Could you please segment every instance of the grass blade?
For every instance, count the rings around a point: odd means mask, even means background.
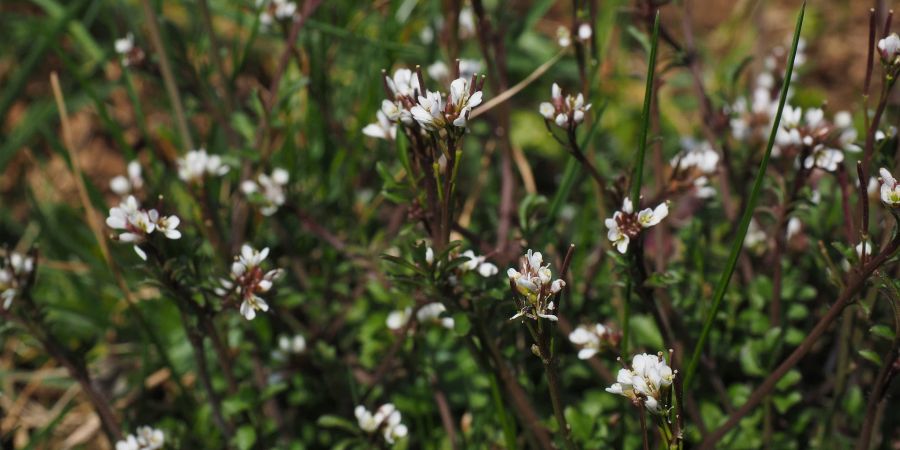
[[[650,109],[653,92],[654,78],[657,50],[658,48],[660,16],[658,10],[655,16],[648,68],[642,115],[641,132],[638,152],[631,184],[631,200],[636,211],[640,206],[640,193],[642,182],[642,176],[646,150],[647,146],[647,137],[649,129],[650,115]]]
[[[713,299],[713,305],[707,316],[699,339],[695,347],[689,364],[687,368],[683,390],[689,389],[702,351],[710,332],[714,320],[725,294],[736,266],[737,259],[743,247],[743,244],[763,182],[786,101],[787,92],[790,85],[806,3],[804,2],[799,14],[794,32],[791,50],[785,71],[784,82],[781,90],[778,108],[775,117],[774,124],[769,137],[765,154],[758,169],[752,189],[737,229],[737,234],[732,244],[727,264],[715,289]]]

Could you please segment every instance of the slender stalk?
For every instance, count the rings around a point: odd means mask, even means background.
[[[642,112],[642,118],[638,152],[631,183],[631,197],[632,203],[635,209],[639,209],[640,203],[640,194],[642,182],[643,168],[647,145],[647,138],[649,130],[651,101],[653,96],[653,91],[656,59],[659,37],[659,27],[660,15],[658,10],[654,18],[653,32],[648,67],[644,101]]]
[[[191,136],[178,89],[165,46],[162,39],[157,16],[149,0],[141,0],[146,18],[151,40],[159,56],[159,61],[160,69],[163,79],[165,88],[175,116],[176,125],[185,151],[195,148]]]
[[[806,3],[804,2],[797,19],[791,51],[786,69],[778,107],[764,156],[757,172],[756,178],[737,229],[737,235],[732,245],[728,261],[714,292],[712,306],[707,316],[702,330],[686,372],[684,387],[689,389],[706,342],[734,271],[738,257],[743,247],[743,243],[760,193],[782,115],[793,71],[794,63],[804,15]]]

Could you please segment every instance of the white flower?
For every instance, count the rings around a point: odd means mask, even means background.
[[[209,155],[204,148],[200,148],[202,149],[189,151],[184,157],[180,158],[176,161],[179,178],[183,181],[188,182],[201,182],[206,175],[219,176],[226,174],[230,168],[222,162],[221,157],[217,155]]]
[[[461,256],[469,260],[460,266],[460,270],[464,272],[475,270],[482,276],[486,278],[497,274],[498,270],[497,266],[489,262],[486,262],[486,257],[477,255],[471,250],[466,250]]]
[[[122,175],[117,176],[110,180],[110,189],[115,193],[119,195],[125,195],[143,187],[143,181],[141,171],[141,167],[138,161],[131,161],[127,166],[127,177]]]
[[[279,351],[280,351],[282,355],[293,354],[302,354],[306,349],[306,339],[300,334],[291,337],[284,335],[280,336],[278,342]]]
[[[644,354],[635,355],[632,361],[631,368],[623,368],[619,370],[615,383],[605,390],[611,393],[624,396],[635,402],[641,402],[651,413],[658,414],[664,412],[660,405],[665,399],[664,393],[672,384],[675,374],[660,354],[656,355]]]
[[[106,220],[106,224],[111,228],[124,231],[118,237],[118,241],[134,243],[134,251],[144,260],[148,259],[145,253],[138,245],[144,242],[150,234],[157,230],[171,240],[181,238],[181,233],[176,229],[180,222],[177,216],[160,217],[159,213],[154,208],[148,211],[142,210],[134,196],[129,196],[117,206],[110,209],[109,215]]]
[[[881,180],[881,186],[880,190],[882,202],[889,206],[894,207],[900,206],[900,184],[887,169],[881,168],[879,172]]]
[[[844,155],[841,151],[830,148],[828,148],[821,144],[819,144],[813,149],[811,154],[804,159],[804,166],[806,169],[810,169],[814,167],[829,171],[835,171],[838,169],[838,165],[844,160]]]
[[[433,265],[434,263],[434,250],[430,247],[426,247],[425,254],[425,259],[427,264],[429,265]]]
[[[438,92],[427,91],[425,96],[418,96],[418,104],[413,107],[410,111],[414,119],[425,129],[434,131],[443,127],[446,123],[443,113],[443,104],[442,95]]]
[[[643,229],[652,227],[660,223],[668,214],[668,203],[666,202],[660,204],[654,209],[647,208],[636,214],[633,211],[633,206],[631,200],[626,197],[623,201],[623,205],[621,210],[614,213],[613,217],[605,220],[605,224],[608,229],[607,237],[614,245],[619,252],[623,254],[626,253],[630,241],[638,237]]]
[[[439,302],[433,302],[420,307],[416,314],[418,322],[424,324],[433,323],[437,323],[446,328],[451,330],[454,326],[454,319],[447,317],[441,317],[441,314],[445,312],[446,310],[445,306]]]
[[[129,434],[115,444],[115,450],[157,450],[162,448],[165,443],[165,436],[162,431],[148,426],[142,426],[137,429],[136,435]]]
[[[384,111],[380,110],[376,112],[377,122],[369,124],[362,130],[363,134],[372,137],[380,139],[393,140],[396,138],[396,133],[397,129],[396,124],[392,123],[390,119]]]
[[[584,97],[580,92],[577,96],[568,95],[563,97],[561,89],[558,84],[554,83],[551,89],[551,102],[544,102],[540,104],[539,109],[540,114],[548,121],[552,121],[558,126],[562,128],[574,127],[583,122],[586,112],[590,110],[592,104],[585,104]]]
[[[553,280],[549,264],[543,265],[542,253],[529,250],[520,259],[520,270],[509,268],[506,275],[515,287],[515,291],[521,299],[517,298],[519,310],[510,320],[524,316],[536,320],[543,318],[553,321],[558,321],[557,316],[553,314],[554,304],[551,299],[565,287],[566,283],[562,279]]]
[[[133,34],[129,32],[124,38],[120,38],[115,40],[114,45],[116,53],[123,55],[127,55],[133,49],[134,45],[134,38]]]
[[[175,240],[181,238],[181,232],[176,229],[180,223],[180,219],[174,215],[162,216],[155,219],[155,224],[156,230],[164,234],[167,238]],[[156,213],[156,210],[151,210],[151,213]],[[153,216],[158,216],[158,214],[153,214]]]
[[[283,270],[277,269],[263,271],[261,266],[269,253],[269,249],[265,248],[260,251],[255,250],[251,246],[243,244],[240,255],[236,257],[231,267],[230,280],[221,280],[222,288],[216,290],[218,295],[228,296],[233,291],[240,294],[242,301],[239,312],[248,320],[254,320],[257,311],[267,312],[269,307],[266,301],[257,294],[268,292],[273,286],[274,282],[283,276]]]
[[[572,42],[571,40],[571,36],[569,28],[563,26],[557,27],[557,42],[560,47],[565,48],[570,46]]]
[[[786,228],[786,239],[789,240],[794,236],[801,231],[802,227],[802,222],[796,217],[791,217],[788,222]]]
[[[604,340],[607,336],[608,332],[607,328],[601,324],[596,324],[592,326],[580,325],[570,333],[568,337],[571,343],[579,347],[578,358],[584,360],[589,359],[598,353]]]
[[[402,422],[402,418],[400,413],[393,404],[388,403],[379,407],[374,414],[367,410],[364,406],[360,405],[355,408],[354,414],[357,419],[360,429],[367,433],[371,434],[380,430],[385,442],[389,444],[394,444],[396,440],[406,437],[408,433],[408,429]]]
[[[761,251],[766,243],[767,237],[766,233],[761,229],[758,222],[753,218],[748,226],[748,230],[745,236],[743,245],[747,248],[756,251]]]
[[[671,165],[680,170],[687,170],[691,168],[695,168],[701,173],[707,175],[715,173],[719,159],[719,155],[708,141],[699,142],[689,138],[681,139],[684,150],[671,160]]]
[[[460,127],[465,127],[467,122],[468,116],[472,109],[481,104],[483,96],[482,91],[475,91],[474,87],[470,86],[470,80],[462,77],[456,79],[451,83],[450,104],[454,109],[456,117],[453,121],[453,125]]]
[[[413,98],[416,92],[422,93],[422,89],[419,85],[418,78],[410,69],[402,68],[395,71],[392,78],[385,76],[388,87],[397,98],[403,96]]]
[[[582,41],[586,41],[590,39],[592,35],[592,30],[589,24],[583,23],[578,27],[577,36],[578,34],[578,39]]]
[[[883,63],[889,65],[893,65],[897,62],[898,56],[900,53],[900,37],[895,33],[891,33],[890,35],[878,41],[877,48],[879,49]]]
[[[476,21],[474,12],[471,6],[467,5],[460,10],[458,19],[459,27],[459,32],[460,38],[466,39],[464,38],[475,35],[476,31]]]
[[[241,183],[241,191],[247,196],[258,193],[261,194],[261,205],[260,212],[266,216],[271,216],[286,202],[286,195],[284,189],[288,182],[290,177],[286,169],[279,168],[275,168],[271,175],[260,174],[255,182],[251,180],[246,180]]]
[[[406,308],[402,310],[396,310],[389,313],[386,322],[387,327],[392,330],[399,330],[403,328],[408,322],[410,318],[411,314],[411,308]]]
[[[0,300],[2,300],[2,308],[7,311],[11,306],[13,300],[19,293],[22,287],[27,283],[34,268],[34,259],[30,256],[24,256],[16,252],[11,252],[4,258],[0,258],[0,291]]]
[[[864,241],[866,242],[861,242],[855,246],[855,249],[858,257],[862,257],[864,252],[866,256],[870,256],[872,253],[872,244],[868,241]]]

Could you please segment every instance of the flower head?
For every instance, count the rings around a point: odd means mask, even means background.
[[[400,413],[393,404],[388,403],[379,407],[374,414],[369,411],[362,405],[357,406],[354,411],[354,414],[357,419],[360,429],[365,432],[371,434],[380,431],[384,441],[388,444],[394,444],[396,440],[404,438],[408,433],[408,429],[402,422],[402,418]]]
[[[573,129],[583,122],[586,113],[593,106],[589,103],[585,103],[583,94],[579,93],[577,96],[567,95],[563,97],[561,89],[558,84],[554,83],[551,89],[551,101],[541,103],[539,107],[539,111],[546,121],[555,123],[558,127],[569,129]]]
[[[240,312],[248,320],[254,320],[257,311],[267,312],[269,307],[265,300],[258,295],[269,291],[272,287],[274,282],[283,276],[283,269],[274,269],[264,272],[261,266],[269,253],[269,249],[265,248],[259,251],[246,244],[241,247],[241,253],[236,257],[231,267],[230,280],[220,280],[222,287],[216,290],[218,295],[227,296],[234,292],[239,295],[242,302],[240,306]]]
[[[142,426],[137,429],[136,434],[130,434],[126,436],[116,444],[116,450],[154,450],[161,449],[165,443],[165,435],[161,430],[146,426]]]
[[[657,355],[639,354],[634,356],[630,368],[621,368],[617,375],[616,382],[605,391],[624,396],[636,404],[643,404],[651,413],[658,414],[663,413],[666,409],[663,405],[667,397],[664,395],[673,382],[676,373],[668,366],[661,352]]]
[[[261,206],[260,212],[266,216],[271,216],[285,203],[286,199],[285,189],[290,177],[287,170],[280,168],[275,168],[271,175],[261,174],[258,176],[256,181],[250,180],[246,180],[240,185],[242,192],[258,202]]]
[[[156,209],[147,210],[141,209],[134,196],[130,195],[117,206],[110,209],[106,224],[111,228],[123,231],[117,237],[118,241],[133,243],[135,251],[141,259],[146,260],[148,255],[138,246],[146,241],[154,231],[158,231],[169,239],[179,239],[181,235],[177,228],[181,220],[175,215],[161,216]]]
[[[891,207],[896,207],[900,206],[900,184],[887,169],[882,168],[879,170],[881,185],[880,191],[882,202]]]
[[[13,300],[18,296],[29,281],[31,274],[34,269],[34,258],[15,252],[9,252],[0,259],[0,301],[3,309],[8,310],[11,306]]]
[[[594,325],[580,325],[570,333],[568,337],[571,343],[580,348],[578,354],[578,358],[584,360],[589,359],[598,353],[605,347],[615,347],[619,339],[620,334],[612,332],[608,327],[598,323]]]
[[[127,176],[121,175],[117,176],[110,180],[110,189],[115,193],[119,195],[126,195],[142,188],[143,184],[142,171],[139,161],[130,161],[127,166]]]
[[[486,261],[486,257],[477,255],[472,250],[464,251],[461,256],[468,259],[468,261],[462,264],[460,268],[463,272],[476,271],[482,276],[486,278],[497,274],[498,270],[497,266],[491,263]]]
[[[523,316],[536,320],[543,318],[553,321],[558,321],[557,315],[552,314],[555,308],[552,298],[562,290],[566,284],[564,280],[560,279],[552,280],[552,275],[549,264],[543,265],[542,254],[529,249],[525,255],[520,258],[520,269],[509,268],[507,272],[510,284],[517,299],[519,310],[510,320],[516,319]]]
[[[605,220],[605,224],[608,229],[608,238],[615,246],[620,253],[626,253],[630,241],[638,237],[644,229],[652,227],[660,223],[668,214],[668,203],[662,203],[653,209],[647,208],[636,214],[633,211],[633,206],[630,198],[625,198],[621,210],[614,213],[613,217]]]
[[[900,37],[895,33],[891,33],[890,35],[878,41],[877,46],[881,56],[882,63],[891,66],[898,64],[898,57],[900,57]]]
[[[184,157],[180,158],[176,161],[179,178],[183,181],[190,183],[202,183],[203,179],[208,175],[213,176],[221,176],[227,173],[230,168],[223,163],[220,156],[208,154],[205,149],[201,148],[202,149],[189,151]]]

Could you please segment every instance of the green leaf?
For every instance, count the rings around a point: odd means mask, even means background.
[[[744,242],[763,183],[786,101],[788,90],[790,86],[797,49],[805,11],[805,2],[798,17],[794,33],[791,51],[788,60],[778,106],[764,156],[757,172],[754,183],[737,229],[726,266],[714,292],[712,306],[709,311],[699,338],[696,344],[686,372],[684,384],[684,390],[689,389],[702,353],[712,327],[713,322],[718,312],[736,266],[738,257],[743,247]]]
[[[351,421],[342,417],[334,415],[323,415],[317,420],[317,424],[321,427],[339,429],[355,434],[359,434],[359,428]]]
[[[241,450],[247,450],[253,447],[256,442],[257,437],[255,431],[253,427],[249,425],[245,425],[238,429],[234,438],[235,445]]]
[[[881,356],[876,353],[875,351],[867,349],[858,350],[858,354],[865,359],[871,361],[878,366],[882,366],[882,360]]]
[[[654,77],[659,36],[659,29],[660,15],[658,10],[657,10],[654,22],[652,39],[649,51],[650,52],[645,90],[645,94],[641,118],[641,131],[638,151],[634,168],[634,172],[631,182],[631,197],[633,206],[636,211],[640,209],[640,193],[642,181],[643,168],[647,145],[647,137],[649,129],[650,117],[650,109],[653,92]]]
[[[467,315],[463,313],[457,313],[453,315],[454,323],[454,332],[460,336],[464,336],[468,334],[471,328],[471,324],[469,319]]]
[[[868,330],[874,335],[883,338],[890,341],[894,339],[895,333],[893,329],[885,325],[878,324],[873,326]]]

